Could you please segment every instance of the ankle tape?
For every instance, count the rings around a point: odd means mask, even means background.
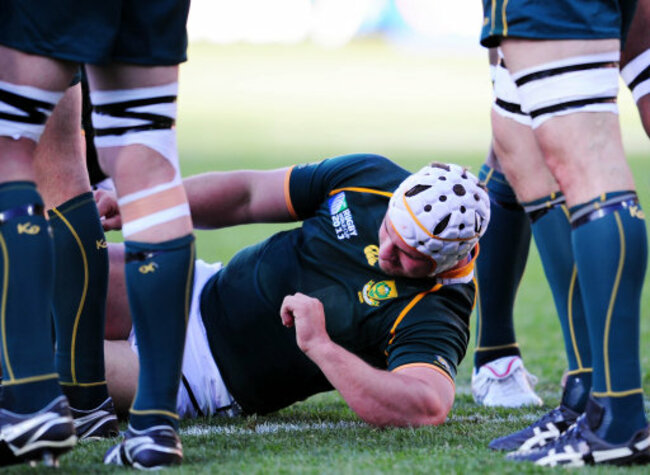
[[[0,226],[4,225],[9,221],[16,218],[20,217],[29,216],[44,216],[44,207],[40,204],[34,203],[11,208],[0,212]]]
[[[638,198],[635,192],[629,192],[604,201],[598,201],[587,204],[571,214],[571,224],[573,230],[580,226],[620,210],[630,208],[634,206],[639,206]]]

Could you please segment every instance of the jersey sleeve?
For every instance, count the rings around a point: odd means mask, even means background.
[[[469,319],[473,306],[475,287],[471,283],[444,287],[438,291],[427,294],[412,305],[406,305],[394,324],[386,350],[389,371],[394,371],[407,366],[430,366],[443,371],[454,379],[459,365],[465,355],[469,340]]]
[[[348,186],[367,187],[375,188],[379,185],[393,191],[407,172],[386,158],[378,155],[366,154],[355,154],[326,159],[317,163],[298,165],[291,169],[288,186],[286,190],[288,207],[294,211],[297,218],[304,219],[312,217],[329,195],[332,190]],[[386,177],[397,177],[396,184],[394,179],[387,180]]]

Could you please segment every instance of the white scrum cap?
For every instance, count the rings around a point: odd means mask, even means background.
[[[488,195],[484,187],[475,176],[462,167],[454,164],[434,163],[407,177],[396,190],[390,200],[387,214],[397,233],[406,244],[419,252],[432,258],[436,264],[433,274],[439,274],[451,268],[468,255],[486,230],[490,216],[490,203]]]

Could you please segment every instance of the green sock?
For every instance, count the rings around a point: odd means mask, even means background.
[[[553,297],[561,327],[568,364],[569,374],[574,375],[591,372],[591,349],[589,343],[589,337],[576,266],[571,241],[571,228],[569,214],[563,195],[559,193],[523,204],[531,219],[534,238]],[[574,396],[573,400],[580,401],[582,408],[570,407],[580,412],[583,408],[590,388],[585,386],[584,398],[578,398]]]
[[[177,393],[180,381],[186,327],[192,291],[194,260],[194,238],[192,234],[184,237],[161,243],[145,243],[126,241],[126,278],[129,301],[138,347],[140,369],[137,392],[130,414],[130,424],[136,429],[142,429],[156,425],[165,424],[177,428],[179,419],[176,410]]]
[[[33,182],[16,181],[0,184],[0,325],[3,377],[2,408],[19,413],[30,413],[41,409],[53,399],[61,394],[54,365],[50,310],[53,288],[53,250],[47,222],[43,215],[43,202]]]
[[[580,286],[584,299],[592,351],[593,369],[593,397],[605,410],[604,418],[592,417],[600,420],[596,432],[599,436],[612,443],[619,443],[628,439],[634,432],[647,425],[643,405],[639,349],[640,333],[640,300],[647,262],[647,239],[644,217],[635,191],[622,191],[607,194],[571,209],[572,236],[574,253],[578,267]]]
[[[491,204],[491,212],[490,225],[481,240],[476,272],[478,284],[476,347],[474,355],[474,363],[477,368],[500,357],[516,355],[520,355],[514,330],[513,311],[515,296],[526,264],[530,243],[531,232],[528,217],[518,202],[514,192],[507,181],[504,175],[484,164],[478,176],[487,186]]]
[[[104,365],[104,334],[106,299],[108,284],[108,254],[103,230],[92,192],[86,192],[49,211],[50,224],[53,231],[55,255],[55,290],[53,304],[56,340],[56,365],[62,387],[73,408],[86,410],[98,407],[108,396]]]

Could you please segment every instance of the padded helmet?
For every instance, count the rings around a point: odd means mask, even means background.
[[[490,216],[490,201],[485,188],[475,176],[459,165],[434,163],[407,177],[397,188],[390,200],[387,214],[397,233],[406,244],[419,252],[432,258],[435,262],[434,275],[439,274],[451,268],[468,255],[486,230]]]

